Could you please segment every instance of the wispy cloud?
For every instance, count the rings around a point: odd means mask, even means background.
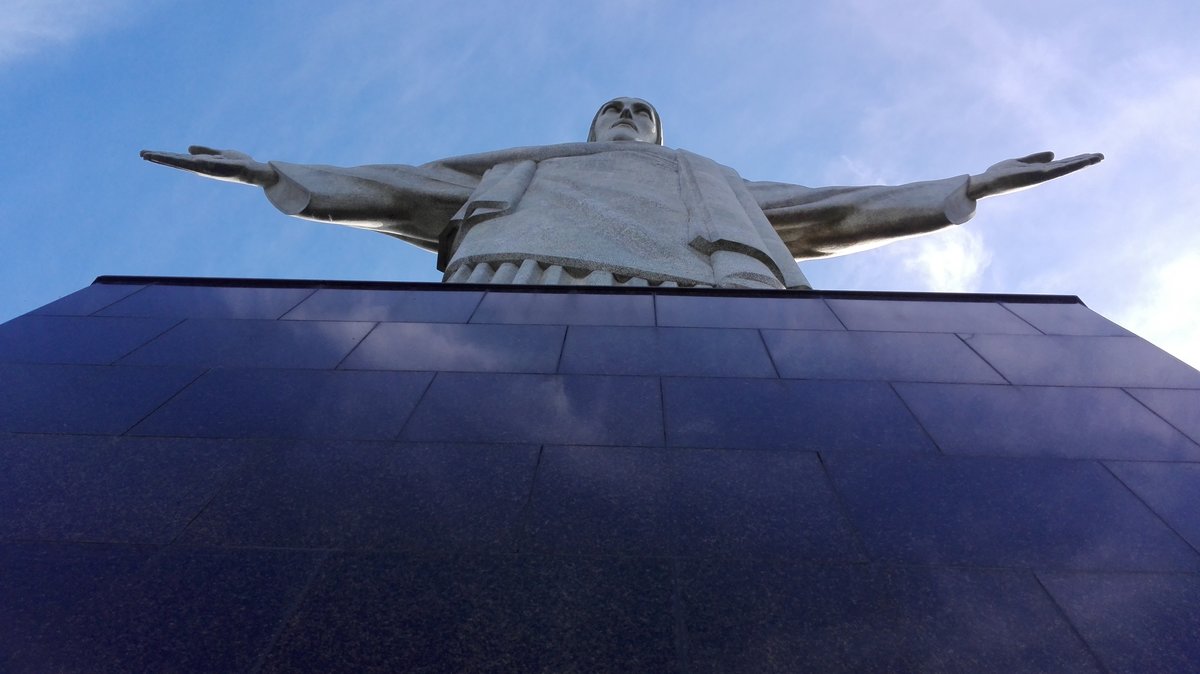
[[[1200,55],[1185,27],[1198,11],[1186,3],[1152,2],[1137,7],[1112,4],[1095,13],[1076,0],[1048,4],[1015,0],[999,11],[994,4],[972,0],[915,0],[904,13],[886,12],[876,0],[853,0],[847,20],[870,36],[869,49],[888,64],[888,79],[874,92],[863,95],[861,123],[840,151],[847,156],[826,166],[832,180],[893,183],[977,170],[1002,157],[1050,148],[1065,154],[1101,150],[1109,157],[1102,165],[1030,193],[981,202],[976,220],[962,227],[845,260],[840,271],[828,264],[834,287],[887,287],[1079,294],[1091,306],[1194,365],[1200,365],[1200,297],[1194,289],[1200,285],[1200,230],[1193,225],[1200,208],[1200,165],[1193,159],[1200,150],[1200,76]],[[960,238],[968,232],[986,234],[986,243]]]
[[[1147,271],[1146,282],[1140,285],[1141,300],[1113,313],[1114,320],[1138,334],[1148,337],[1157,344],[1194,367],[1200,368],[1200,253],[1192,252],[1182,254]]]
[[[7,0],[0,11],[0,66],[4,66],[47,49],[60,48],[71,43],[86,34],[99,32],[110,27],[133,6],[131,0],[89,0],[82,2],[75,0]]]
[[[985,271],[992,259],[992,254],[984,244],[983,234],[969,229],[956,228],[937,237],[922,239],[917,245],[917,249],[903,260],[904,269],[915,276],[925,288],[938,292],[973,292],[979,289]]]

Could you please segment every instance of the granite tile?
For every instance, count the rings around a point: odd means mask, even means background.
[[[189,527],[182,541],[199,545],[240,547],[357,548],[447,551],[462,549],[505,551],[512,548],[512,533],[521,510],[528,499],[538,452],[537,446],[410,445],[389,443],[291,442],[278,447],[241,472]]]
[[[1168,388],[1200,388],[1200,372],[1190,367],[1146,341],[1135,337],[1025,336],[977,335],[967,338],[967,343],[1014,384]]]
[[[266,661],[264,672],[325,671],[515,672],[678,672],[674,643],[670,567],[667,560],[595,558],[519,557],[416,558],[338,555],[322,568],[302,604]]]
[[[898,397],[887,384],[875,382],[812,381],[696,378],[668,378],[663,381],[668,444],[675,446],[762,449],[884,449],[897,452],[934,451],[933,446]]]
[[[675,449],[670,451],[671,507],[675,527],[673,533],[675,554],[686,556],[728,556],[750,558],[780,557],[789,559],[864,560],[861,545],[838,504],[815,453],[685,449]]]
[[[1065,460],[921,456],[894,457],[833,454],[825,458],[836,491],[840,494],[873,559],[913,564],[1031,567],[1080,570],[1200,571],[1200,556],[1164,524],[1098,463]]]
[[[1012,570],[911,567],[886,569],[895,602],[903,607],[904,623],[901,633],[913,657],[915,671],[1014,673],[1019,672],[1102,672],[1101,666],[1032,573]]]
[[[88,315],[143,289],[145,285],[107,284],[93,284],[35,310],[31,313],[38,315],[59,315],[82,316]]]
[[[0,538],[53,541],[146,543],[163,544],[171,542],[243,462],[246,447],[229,442],[182,439],[147,439],[74,436],[0,435]]]
[[[967,347],[956,335],[890,332],[775,331],[766,330],[763,335],[772,358],[781,376],[790,378],[999,383],[1006,383],[990,366]]]
[[[136,574],[106,588],[78,606],[65,626],[41,634],[37,671],[238,672],[252,671],[295,604],[321,558],[321,553],[275,550],[213,550],[173,547],[164,550]]]
[[[145,547],[39,543],[0,543],[0,634],[0,669],[6,672],[42,672],[53,654],[42,641],[43,635],[58,632],[66,626],[75,608],[93,594],[136,573],[152,555],[154,549]]]
[[[775,377],[776,373],[758,332],[753,330],[682,328],[572,326],[567,333],[560,370],[566,373],[715,376],[720,377]]]
[[[1016,314],[1045,334],[1064,335],[1119,336],[1133,336],[1130,332],[1081,304],[1035,303],[1020,303],[1006,302],[1001,305]]]
[[[471,319],[471,323],[559,324],[624,326],[635,325],[650,326],[655,325],[653,295],[610,294],[491,292],[486,295]]]
[[[1200,391],[1186,390],[1143,389],[1128,389],[1131,394],[1154,412],[1187,435],[1193,440],[1200,443]]]
[[[695,673],[754,672],[759,673],[897,671],[912,670],[906,661],[903,644],[895,626],[902,620],[899,606],[890,598],[885,580],[877,570],[864,566],[815,566],[772,560],[681,561],[679,585],[686,631],[686,671]]]
[[[544,448],[533,491],[529,520],[526,526],[527,548],[537,551],[564,554],[594,554],[669,555],[672,549],[671,500],[667,450],[656,448],[549,446]]]
[[[1040,573],[1041,580],[1086,641],[1110,672],[1136,674],[1148,672],[1200,672],[1200,610],[1200,575]]]
[[[1120,389],[927,384],[896,384],[895,388],[943,452],[950,454],[1163,460],[1200,460],[1200,447],[1147,410]]]
[[[545,448],[538,470],[527,529],[530,550],[560,554],[596,554],[763,557],[862,560],[861,548],[838,506],[815,454],[720,450],[619,447],[550,447]]]
[[[575,375],[489,374],[439,373],[404,429],[401,439],[416,441],[445,441],[625,445],[661,445],[663,441],[662,408],[658,382],[655,378]]]
[[[828,304],[848,330],[965,333],[1038,334],[1036,329],[995,302],[972,302],[829,299]]]
[[[1124,462],[1107,462],[1107,466],[1116,474],[1119,479],[1135,493],[1172,528],[1196,549],[1200,551],[1200,463]]]
[[[390,321],[431,323],[435,322],[466,323],[483,297],[483,292],[432,289],[415,291],[393,290],[340,289],[320,289],[282,317],[286,319],[308,320]]]
[[[109,316],[183,317],[194,318],[250,318],[277,319],[315,291],[309,288],[238,287],[216,286],[152,285],[99,311],[96,315]]]
[[[83,364],[110,364],[179,323],[177,319],[147,318],[115,318],[39,315],[29,314],[0,325],[0,362],[68,363]]]
[[[120,364],[151,365],[183,365],[205,367],[319,368],[332,369],[352,350],[373,327],[375,323],[318,321],[293,322],[249,319],[190,319],[122,359]]]
[[[0,364],[0,409],[5,411],[0,417],[0,431],[39,433],[121,434],[199,376],[202,370],[190,368],[116,367],[85,365],[44,364]]]
[[[565,328],[560,326],[414,323],[382,323],[354,350],[341,367],[348,369],[471,371],[539,373],[554,373],[562,346]]]
[[[201,437],[248,437],[348,439],[393,439],[434,375],[427,373],[216,369],[208,372],[187,389],[130,431],[134,435]]]
[[[680,585],[687,632],[687,669],[692,672],[1000,672],[1096,672],[1100,669],[1030,574],[1010,571],[919,568],[904,569],[870,566],[815,566],[777,561],[726,561],[682,562]]]
[[[660,295],[655,297],[658,326],[729,328],[767,328],[823,330],[845,330],[823,300],[806,298],[720,297],[709,296]]]

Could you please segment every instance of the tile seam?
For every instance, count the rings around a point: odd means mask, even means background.
[[[1048,599],[1060,618],[1064,620],[1072,632],[1092,658],[1094,663],[1101,672],[1111,671],[1105,664],[1093,647],[1066,611],[1046,585],[1037,571],[1031,570],[1029,572],[1044,595]]]
[[[1181,533],[1155,508],[1149,503],[1130,485],[1118,475],[1106,461],[1097,461],[1109,475],[1110,475],[1131,495],[1180,541],[1193,552],[1196,561],[1200,561],[1200,549]],[[1200,563],[1196,566],[1200,569]]]

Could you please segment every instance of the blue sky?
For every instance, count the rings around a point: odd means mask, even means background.
[[[139,149],[181,151],[190,143],[238,149],[260,158],[326,164],[415,163],[492,149],[583,140],[595,107],[615,95],[643,96],[662,112],[667,144],[705,154],[750,178],[816,185],[892,184],[979,172],[995,161],[1048,149],[1064,156],[1099,150],[1108,156],[1102,164],[1030,191],[981,202],[975,220],[961,227],[864,253],[805,264],[809,279],[820,288],[1077,294],[1091,307],[1200,367],[1200,46],[1200,3],[1190,0],[1127,2],[1092,0],[753,2],[340,2],[205,2],[4,0],[0,25],[0,321],[11,318],[109,274],[438,281],[433,256],[378,234],[287,218],[273,209],[257,189],[205,180],[140,161]]]

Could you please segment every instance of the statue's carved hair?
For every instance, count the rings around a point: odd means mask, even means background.
[[[643,99],[634,99],[643,102],[649,107],[655,124],[656,133],[655,142],[658,145],[663,145],[663,131],[661,118],[656,108],[651,104]],[[596,142],[596,122],[600,114],[608,104],[623,97],[619,97],[607,101],[599,107],[592,120],[587,138],[587,142]]]

